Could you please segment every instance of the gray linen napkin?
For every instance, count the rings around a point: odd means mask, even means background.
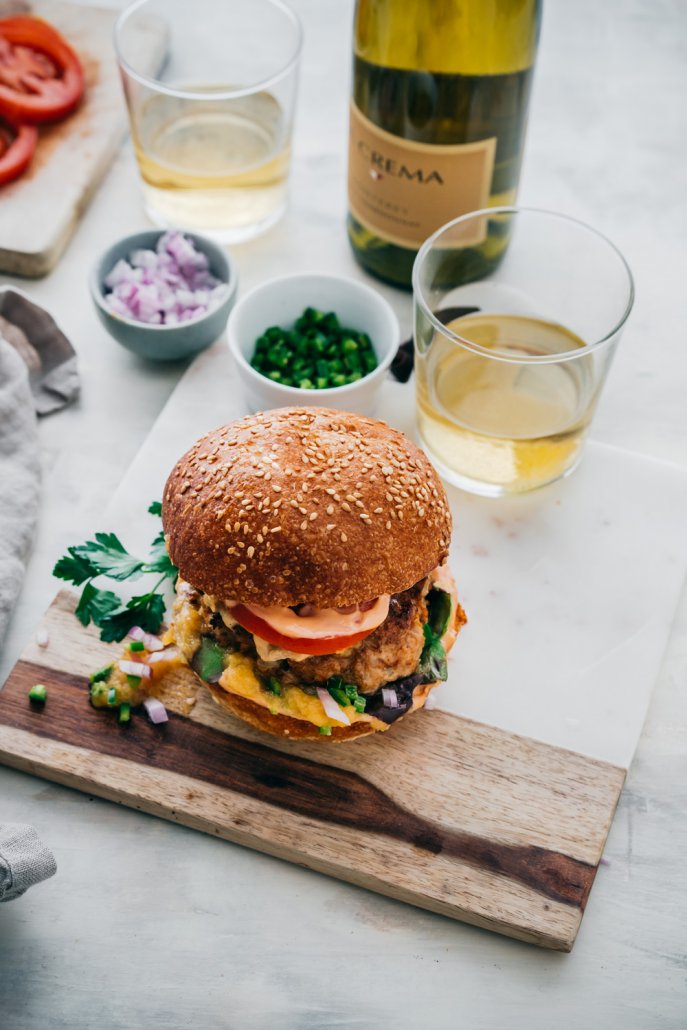
[[[0,335],[18,351],[29,369],[29,380],[37,414],[44,415],[54,412],[75,398],[79,394],[80,385],[74,348],[49,314],[20,291],[6,287],[0,289]]]
[[[13,900],[23,894],[30,887],[52,876],[56,871],[56,863],[53,855],[40,839],[35,829],[29,826],[18,824],[0,824],[0,902]]]
[[[27,367],[18,354],[7,342],[0,338],[0,644],[3,638],[9,618],[23,581],[25,560],[33,535],[38,507],[40,472],[36,418],[28,377]]]

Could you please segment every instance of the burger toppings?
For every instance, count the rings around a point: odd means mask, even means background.
[[[245,605],[232,602],[222,609],[222,617],[230,625],[235,621],[254,636],[277,648],[282,649],[296,659],[311,655],[328,655],[343,651],[360,642],[371,633],[387,618],[389,607],[390,595],[385,595],[359,605],[350,605],[345,610],[335,609],[317,609],[313,604],[301,605],[294,608],[272,606]]]
[[[448,586],[452,581],[450,575],[438,570],[411,589],[386,599],[387,617],[377,628],[343,652],[304,656],[273,648],[264,659],[262,641],[234,618],[236,604],[221,605],[180,581],[175,609],[174,629],[183,652],[191,655],[191,666],[205,681],[258,702],[274,714],[286,714],[322,725],[347,726],[364,719],[383,729],[415,706],[417,688],[447,678],[446,654],[442,639],[452,623],[465,618],[455,599],[455,586],[449,593],[435,584],[439,581]]]

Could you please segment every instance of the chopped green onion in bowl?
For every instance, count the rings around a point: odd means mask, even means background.
[[[336,388],[356,382],[376,369],[379,364],[370,338],[366,333],[342,326],[334,312],[323,312],[308,306],[290,329],[273,325],[266,329],[256,341],[250,364],[260,374],[281,385],[313,390]]]

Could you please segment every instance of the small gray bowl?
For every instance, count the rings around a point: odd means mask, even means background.
[[[165,230],[155,229],[140,232],[124,237],[109,247],[94,266],[89,279],[89,288],[99,319],[112,337],[124,347],[143,358],[155,361],[173,361],[195,354],[209,346],[224,330],[236,297],[238,277],[234,262],[224,250],[208,238],[185,230],[184,235],[192,241],[197,249],[205,253],[209,260],[210,270],[215,277],[229,286],[224,299],[205,314],[182,324],[172,326],[143,323],[120,315],[112,311],[106,301],[104,280],[119,259],[128,260],[131,252],[140,249],[155,249],[158,240]]]

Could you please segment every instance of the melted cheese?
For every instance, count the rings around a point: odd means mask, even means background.
[[[264,688],[255,673],[253,662],[246,656],[236,653],[230,653],[227,658],[225,669],[218,685],[228,692],[237,694],[266,708],[273,714],[283,715],[306,721],[317,726],[325,726],[336,727],[344,724],[327,716],[318,697],[307,693],[298,686],[283,686],[281,695],[271,694]],[[388,729],[387,724],[365,713],[359,713],[350,705],[344,709],[351,723],[362,721],[370,723],[377,729]]]

